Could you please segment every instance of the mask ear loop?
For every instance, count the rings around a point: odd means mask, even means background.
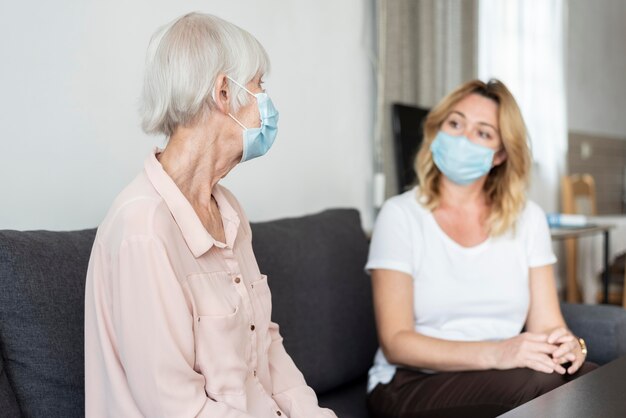
[[[253,96],[256,96],[244,86],[239,83],[227,75],[226,76],[227,78],[235,84],[244,90],[248,93]]]
[[[249,94],[256,98],[256,95],[249,90],[244,86],[239,83],[232,78],[230,76],[226,75],[227,78],[236,85],[244,90]],[[228,117],[229,116],[238,124],[245,130],[248,129],[238,120],[230,113],[228,113]]]
[[[245,130],[248,129],[238,120],[230,113],[228,113],[229,118],[230,117]]]
[[[253,95],[248,89],[243,86],[227,75],[226,76],[227,78],[235,84],[246,91],[248,93]],[[242,129],[246,130],[247,128],[236,118],[235,118],[229,111],[228,116],[236,122]],[[215,102],[216,102],[215,95],[213,91],[211,95],[213,100]]]

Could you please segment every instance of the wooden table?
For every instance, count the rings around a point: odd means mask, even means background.
[[[588,225],[580,227],[568,227],[550,228],[550,233],[553,240],[570,240],[570,245],[575,245],[575,241],[571,240],[584,236],[602,233],[604,237],[603,253],[604,263],[604,270],[602,279],[603,285],[603,303],[608,303],[609,277],[609,247],[610,243],[609,238],[609,231],[614,228],[614,225]],[[578,285],[576,279],[577,276],[576,271],[575,259],[574,262],[568,263],[566,267],[567,273],[567,291],[570,296],[573,292],[573,287]],[[573,302],[572,298],[568,296],[568,302]]]
[[[626,356],[624,356],[541,396],[502,415],[501,418],[532,418],[539,417],[562,418],[592,418],[596,417],[609,418],[626,418],[626,397],[625,393],[626,367]]]

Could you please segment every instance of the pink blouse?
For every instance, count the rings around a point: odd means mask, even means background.
[[[145,161],[144,171],[119,195],[98,230],[87,272],[85,308],[85,388],[87,417],[268,417],[286,416],[294,418],[336,417],[332,411],[318,407],[316,396],[284,349],[277,324],[271,322],[271,298],[266,276],[260,273],[252,248],[250,226],[238,202],[228,190],[218,185],[212,192],[221,212],[226,242],[218,242],[206,230],[191,206],[152,153]]]

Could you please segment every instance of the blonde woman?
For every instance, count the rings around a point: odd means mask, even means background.
[[[250,224],[234,195],[218,182],[241,163],[266,154],[276,137],[278,113],[261,84],[270,64],[264,48],[250,33],[215,16],[193,13],[177,19],[156,32],[148,49],[143,99],[143,127],[146,132],[166,135],[168,145],[149,154],[139,175],[117,197],[97,233],[87,273],[85,303],[85,388],[87,417],[238,417],[335,418],[333,411],[319,407],[316,396],[284,348],[277,324],[271,322],[271,298],[266,277],[260,273],[252,248]]]
[[[380,346],[369,374],[368,401],[370,411],[375,417],[495,416],[567,382],[571,375],[581,375],[596,366],[585,362],[586,348],[583,341],[569,331],[560,312],[552,266],[555,262],[545,215],[539,207],[525,197],[531,161],[525,126],[517,104],[505,85],[495,79],[486,83],[476,80],[460,86],[433,108],[425,121],[424,138],[416,163],[420,186],[386,202],[377,220],[366,267],[371,273]]]

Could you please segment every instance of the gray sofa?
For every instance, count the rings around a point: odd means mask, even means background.
[[[366,417],[365,398],[366,375],[377,346],[368,276],[363,272],[368,246],[357,211],[348,209],[336,209],[305,217],[253,224],[253,245],[262,272],[268,275],[273,297],[273,317],[281,326],[286,348],[318,394],[321,404],[334,409],[341,418]],[[79,417],[84,415],[83,371],[83,305],[84,279],[95,229],[66,232],[34,231],[0,231],[0,417]],[[616,307],[600,306],[566,305],[562,308],[573,331],[587,339],[590,350],[590,359],[602,364],[626,352],[626,311]]]

